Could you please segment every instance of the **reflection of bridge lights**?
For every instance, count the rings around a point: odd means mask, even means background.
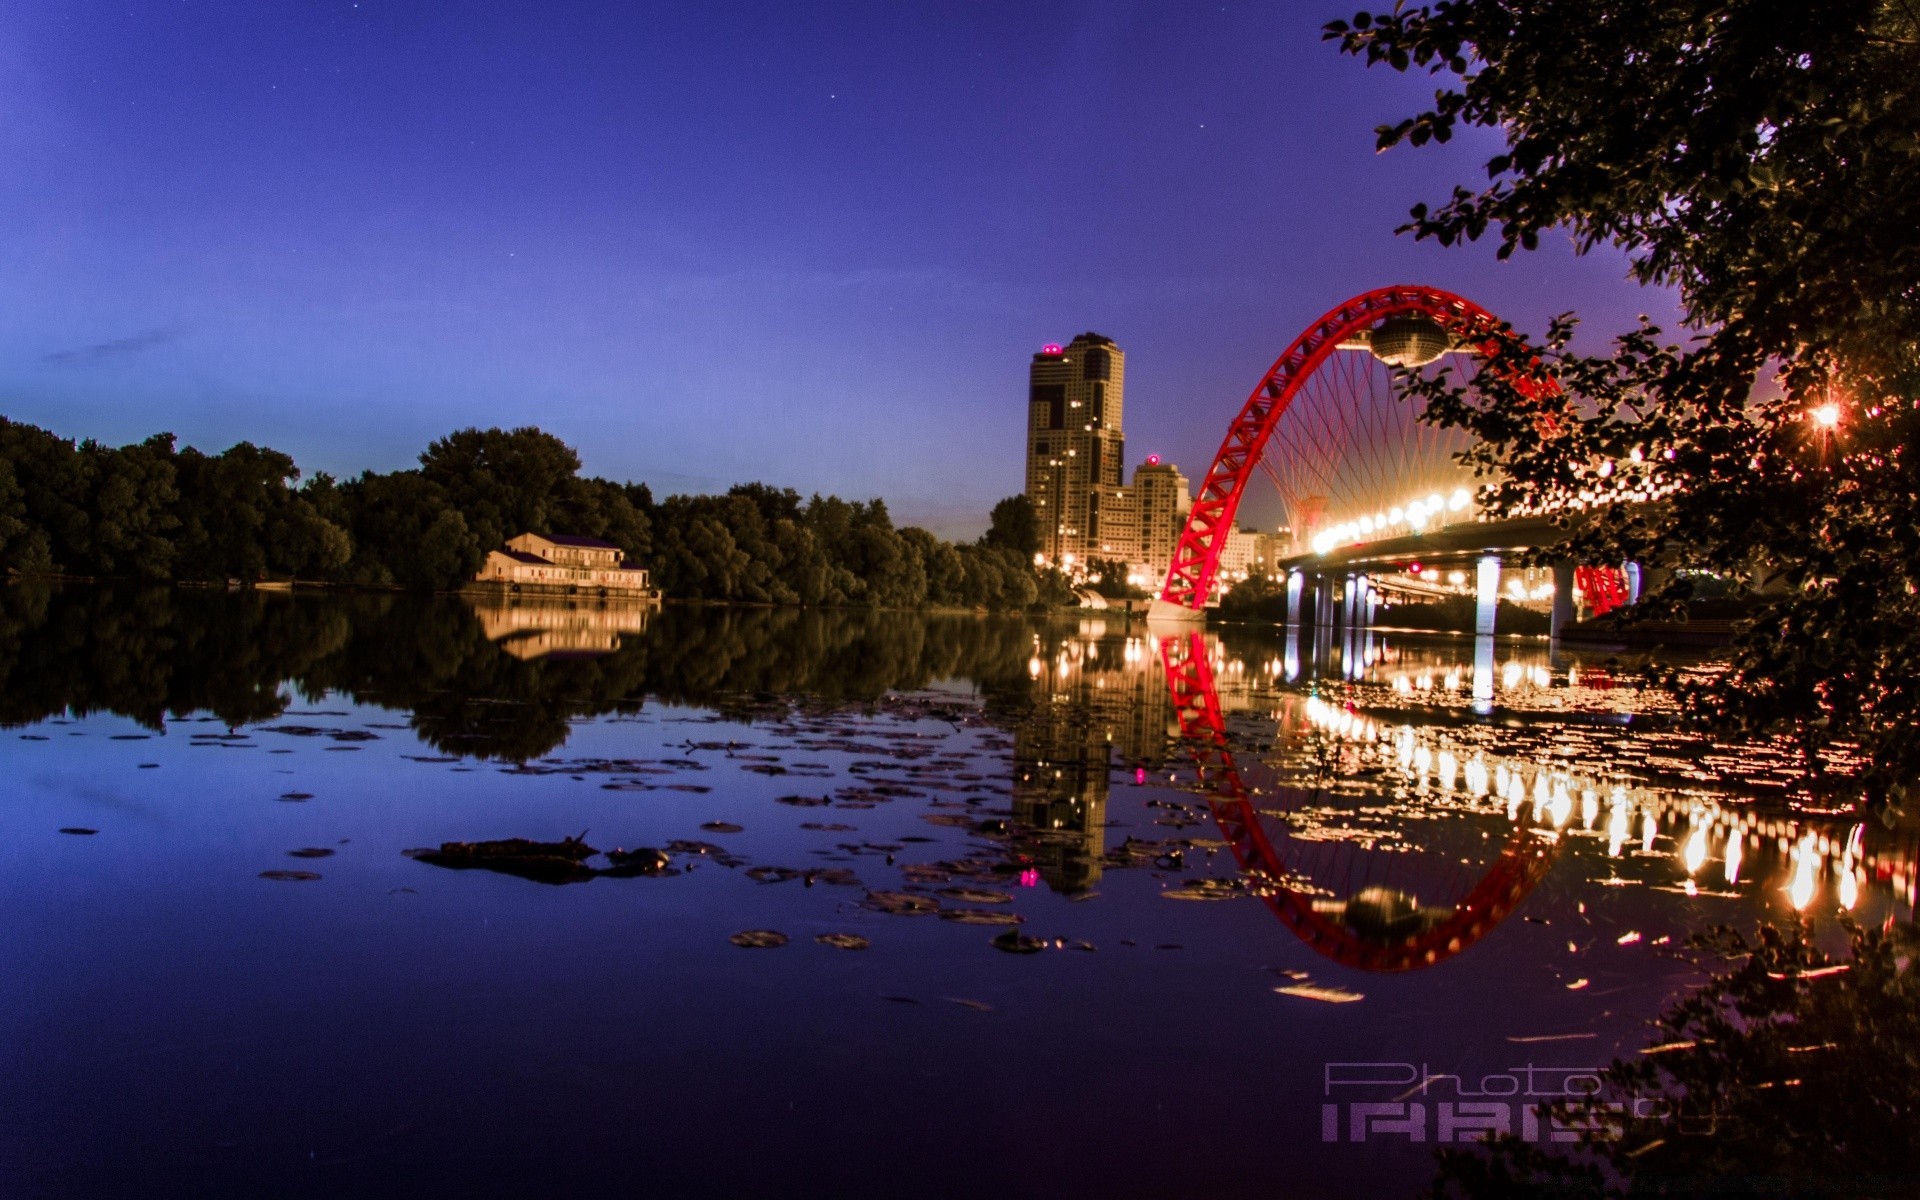
[[[1689,876],[1697,874],[1706,861],[1708,853],[1708,831],[1705,824],[1695,824],[1683,851],[1683,861]],[[1693,816],[1698,820],[1698,812]]]
[[[1697,896],[1705,885],[1698,878],[1717,857],[1723,860],[1727,886],[1736,886],[1750,869],[1748,839],[1760,846],[1777,844],[1786,868],[1779,873],[1796,908],[1804,909],[1819,897],[1821,876],[1831,870],[1835,885],[1829,900],[1848,910],[1855,908],[1872,880],[1884,879],[1910,898],[1920,886],[1920,871],[1908,855],[1868,856],[1863,825],[1830,836],[1805,827],[1804,818],[1785,815],[1771,817],[1694,792],[1665,795],[1649,788],[1597,780],[1547,762],[1508,761],[1454,744],[1444,735],[1407,725],[1385,725],[1352,708],[1310,696],[1303,703],[1308,723],[1326,735],[1352,743],[1404,779],[1408,793],[1438,799],[1442,797],[1490,801],[1515,825],[1529,825],[1542,837],[1603,836],[1610,859],[1631,851],[1652,857],[1664,823],[1684,820],[1684,826],[1669,825],[1676,843],[1670,860],[1685,869],[1684,889]],[[1580,826],[1569,829],[1577,811]]]
[[[1793,850],[1794,874],[1788,889],[1789,898],[1795,909],[1805,909],[1815,896],[1818,861],[1812,837],[1808,835]]]

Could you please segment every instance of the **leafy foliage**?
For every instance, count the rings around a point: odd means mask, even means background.
[[[1676,568],[1706,568],[1760,593],[1759,617],[1734,650],[1734,670],[1686,696],[1692,714],[1733,734],[1795,733],[1815,774],[1833,741],[1856,742],[1867,752],[1867,770],[1834,786],[1897,802],[1920,772],[1920,463],[1920,241],[1911,234],[1920,195],[1920,10],[1902,0],[1839,0],[1814,6],[1784,0],[1449,0],[1332,22],[1325,34],[1367,62],[1447,76],[1430,109],[1378,130],[1380,148],[1447,140],[1463,126],[1498,128],[1507,145],[1487,163],[1489,185],[1413,211],[1406,231],[1450,245],[1495,234],[1503,258],[1562,228],[1582,250],[1605,243],[1625,248],[1640,281],[1676,288],[1692,337],[1678,346],[1645,320],[1603,358],[1574,354],[1566,317],[1537,345],[1504,326],[1481,331],[1488,362],[1471,388],[1446,375],[1419,385],[1432,420],[1469,429],[1482,440],[1470,461],[1492,479],[1485,498],[1505,511],[1556,511],[1566,523],[1566,543],[1547,553],[1592,562],[1639,561],[1667,580],[1651,598],[1658,609],[1684,605],[1691,586]]]
[[[1834,1181],[1846,1179],[1848,1194],[1903,1194],[1920,1173],[1920,973],[1914,958],[1920,931],[1910,925],[1867,931],[1848,924],[1851,951],[1842,962],[1828,958],[1803,925],[1761,927],[1753,939],[1723,926],[1698,937],[1695,946],[1726,966],[1659,1016],[1650,1052],[1611,1064],[1602,1074],[1606,1087],[1592,1097],[1556,1102],[1554,1114],[1563,1126],[1585,1129],[1578,1151],[1565,1155],[1509,1136],[1483,1150],[1442,1150],[1436,1195],[1560,1196],[1565,1195],[1831,1194]],[[1627,1096],[1666,1101],[1624,1111],[1605,1107]]]
[[[811,497],[757,483],[741,485],[720,496],[675,496],[657,504],[647,486],[581,476],[578,454],[561,440],[536,428],[461,430],[429,445],[416,470],[364,474],[342,483],[320,473],[299,487],[300,472],[289,455],[243,442],[215,455],[176,448],[170,433],[119,449],[68,441],[46,431],[0,419],[0,565],[13,573],[210,581],[291,578],[413,590],[452,590],[473,577],[490,549],[527,530],[606,539],[652,569],[667,592],[680,598],[754,603],[888,607],[952,606],[1012,610],[1063,597],[1065,584],[1042,577],[1007,539],[1020,534],[1019,506],[1004,500],[996,509],[996,531],[976,545],[951,545],[917,528],[895,528],[884,502]]]

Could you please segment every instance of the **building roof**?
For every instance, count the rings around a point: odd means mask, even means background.
[[[601,540],[571,535],[541,534],[531,534],[555,545],[589,549],[618,550],[617,545]]]
[[[510,549],[500,549],[492,552],[499,554],[514,561],[528,564],[545,566],[552,565],[548,560],[529,553]]]

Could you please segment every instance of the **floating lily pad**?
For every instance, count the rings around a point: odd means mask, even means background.
[[[870,947],[869,940],[858,935],[838,933],[816,935],[815,941],[838,949],[853,950],[864,950]]]
[[[811,886],[816,882],[836,886],[859,886],[860,881],[852,870],[844,868],[830,868],[805,871],[803,880],[806,886]]]
[[[313,881],[321,879],[321,875],[313,872],[296,870],[277,870],[266,870],[258,874],[260,878],[271,880],[296,882]]]
[[[992,1005],[980,1001],[958,997],[943,997],[950,1003],[976,1011],[987,1012],[993,1011]]]
[[[909,893],[884,891],[869,891],[865,903],[879,911],[899,915],[925,915],[939,911],[938,902],[929,897]]]
[[[941,889],[940,895],[963,903],[974,904],[1002,904],[1011,903],[1014,897],[1008,893],[990,890],[955,886]]]
[[[777,866],[756,866],[745,871],[746,876],[759,882],[778,883],[801,877],[802,872],[794,869]]]
[[[786,935],[777,931],[763,930],[751,930],[733,934],[729,939],[734,945],[744,948],[773,948],[787,945],[788,939]]]
[[[729,834],[743,832],[744,827],[738,824],[722,821],[713,821],[702,824],[701,828],[708,832]]]
[[[800,807],[816,807],[825,806],[831,803],[830,797],[822,796],[818,797],[798,795],[789,795],[776,798],[776,803]]]
[[[329,848],[308,847],[294,850],[288,852],[289,856],[304,859],[317,859],[331,856],[336,852]]]
[[[278,797],[279,800],[290,802],[301,802],[313,798],[313,794],[304,792],[295,791],[286,793]]]
[[[940,910],[939,915],[942,919],[969,925],[1019,925],[1025,920],[1017,914],[1002,910],[957,908]]]
[[[87,836],[97,834],[97,830],[92,828],[80,827],[63,827],[57,831],[63,834]]]
[[[1181,887],[1165,890],[1160,894],[1165,898],[1186,901],[1209,901],[1230,900],[1248,894],[1238,889],[1197,886],[1201,881],[1196,881]]]

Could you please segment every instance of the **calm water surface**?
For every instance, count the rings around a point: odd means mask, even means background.
[[[1550,1140],[1532,1107],[1646,1043],[1648,1019],[1698,976],[1678,944],[1709,924],[1849,909],[1864,922],[1912,916],[1913,839],[1819,813],[1793,793],[1789,759],[1771,747],[1717,747],[1673,732],[1667,702],[1603,652],[1552,656],[1543,642],[1379,636],[1355,646],[1242,629],[1160,641],[1136,623],[675,608],[648,614],[384,598],[13,588],[0,593],[0,885],[9,919],[0,928],[0,1176],[5,1196],[685,1195],[1258,1197],[1409,1195],[1431,1179],[1433,1147],[1496,1126]],[[667,871],[624,876],[595,854],[568,884],[438,865],[407,853],[458,841],[572,836],[598,850],[662,848]],[[785,935],[777,947],[736,946],[748,931]]]

